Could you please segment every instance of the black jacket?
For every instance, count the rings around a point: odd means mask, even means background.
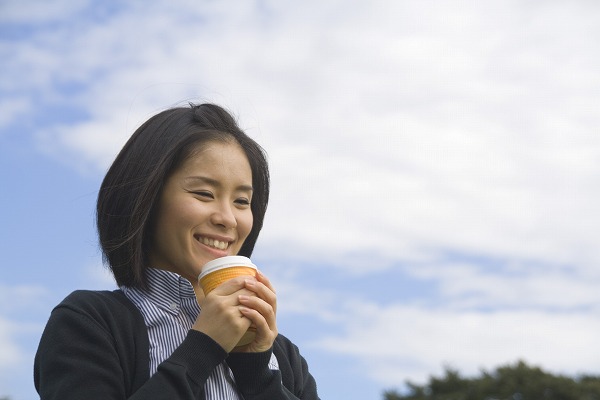
[[[315,380],[309,373],[306,362],[294,344],[281,334],[276,338],[272,351],[277,358],[280,370],[276,371],[267,368],[272,352],[258,353],[227,353],[209,337],[198,331],[190,330],[186,338],[170,357],[160,364],[155,374],[149,377],[149,342],[146,328],[142,315],[120,290],[112,291],[75,291],[54,309],[42,336],[35,359],[34,370],[35,386],[42,400],[97,400],[151,399],[188,400],[204,399],[204,384],[215,367],[225,360],[235,376],[237,386],[245,400],[318,399]]]

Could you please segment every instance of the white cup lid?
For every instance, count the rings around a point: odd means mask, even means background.
[[[257,270],[257,268],[248,257],[242,256],[227,256],[218,258],[207,263],[203,266],[199,279],[213,271],[234,266],[243,266],[252,268]]]

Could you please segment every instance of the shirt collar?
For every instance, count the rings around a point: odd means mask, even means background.
[[[183,304],[190,304],[190,298],[194,299],[193,303],[197,304],[194,290],[190,282],[176,273],[164,270],[152,268],[147,268],[147,274],[148,290],[146,294],[149,300],[165,311],[174,314],[178,314]]]

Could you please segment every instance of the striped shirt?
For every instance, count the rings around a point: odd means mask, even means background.
[[[150,376],[155,373],[159,364],[169,357],[178,346],[182,343],[195,321],[200,311],[193,287],[188,280],[173,272],[149,268],[147,272],[149,290],[121,287],[122,291],[136,306],[141,312],[148,330],[150,359]],[[213,399],[226,400],[238,400],[242,397],[238,393],[233,374],[224,361],[212,372],[205,385],[205,395],[207,400]],[[269,365],[270,369],[278,369],[277,359],[272,355]]]

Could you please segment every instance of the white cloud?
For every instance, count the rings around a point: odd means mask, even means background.
[[[570,311],[591,312],[596,309],[600,301],[600,294],[597,289],[600,282],[598,276],[584,275],[572,270],[550,265],[522,265],[486,266],[455,262],[438,265],[419,265],[405,269],[407,273],[419,279],[431,281],[438,285],[440,295],[445,299],[445,303],[454,310],[467,309],[529,309],[566,312]]]
[[[0,347],[2,350],[0,353],[0,369],[10,369],[23,366],[28,361],[25,356],[27,351],[19,339],[38,331],[40,329],[40,325],[32,320],[27,313],[34,309],[38,309],[43,305],[44,297],[48,294],[47,290],[41,287],[32,285],[7,285],[0,283]]]
[[[57,0],[52,2],[52,4],[42,0],[25,0],[17,2],[3,2],[0,6],[2,11],[0,14],[0,21],[11,23],[23,23],[30,24],[69,20],[71,16],[81,11],[90,4],[88,0]]]
[[[324,351],[352,354],[360,359],[373,380],[389,387],[399,385],[407,379],[422,383],[433,373],[439,374],[443,365],[451,365],[465,374],[476,374],[480,368],[493,369],[497,366],[521,359],[559,373],[575,374],[599,370],[597,360],[600,353],[595,350],[595,333],[600,327],[600,320],[583,313],[561,313],[526,310],[514,310],[485,312],[469,311],[454,311],[446,309],[428,309],[416,306],[398,304],[380,308],[362,302],[350,304],[346,314],[352,316],[346,320],[347,331],[345,335],[324,338],[317,343]]]
[[[496,367],[521,359],[556,373],[575,375],[582,373],[594,374],[599,372],[597,360],[600,353],[595,350],[595,333],[600,327],[598,281],[587,281],[565,273],[559,268],[547,271],[540,269],[524,277],[520,268],[505,267],[505,274],[491,273],[476,265],[449,264],[442,266],[421,266],[411,271],[417,279],[429,279],[439,286],[435,300],[424,294],[411,300],[376,303],[368,297],[370,292],[396,290],[393,281],[382,281],[374,288],[365,287],[362,277],[346,278],[334,289],[316,283],[308,284],[307,275],[324,273],[312,268],[300,270],[288,265],[269,271],[280,294],[280,315],[287,316],[298,314],[315,318],[314,326],[335,327],[335,333],[323,333],[310,344],[322,352],[354,356],[370,377],[384,387],[399,387],[406,379],[423,384],[431,374],[441,374],[443,366],[449,365],[468,375],[476,374],[481,368],[492,370]]]
[[[10,321],[0,316],[0,347],[2,348],[2,352],[0,352],[0,368],[7,368],[13,366],[22,359],[23,355],[22,350],[16,343],[14,337],[18,333],[19,329],[18,326]]]
[[[0,282],[0,312],[6,314],[20,310],[37,307],[44,302],[43,298],[48,294],[48,289],[37,285],[7,285]]]
[[[22,118],[25,111],[30,110],[30,101],[26,98],[17,98],[8,100],[4,99],[0,99],[0,129],[5,128],[11,122],[12,122],[18,118]]]

